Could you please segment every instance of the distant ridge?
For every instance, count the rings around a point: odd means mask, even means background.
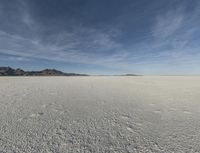
[[[85,74],[69,73],[65,73],[61,71],[54,69],[46,69],[39,71],[25,71],[21,69],[16,69],[9,67],[0,67],[0,76],[89,76]]]
[[[133,74],[126,74],[124,75],[121,76],[141,76],[143,75]]]

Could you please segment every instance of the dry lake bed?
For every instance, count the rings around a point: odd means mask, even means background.
[[[200,151],[200,77],[191,77],[177,76],[142,77],[0,77],[0,153],[41,153],[105,153],[196,153]]]

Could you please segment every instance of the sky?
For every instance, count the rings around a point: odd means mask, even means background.
[[[149,75],[200,75],[200,0],[0,0],[0,66],[10,66],[16,68],[21,68],[27,70],[40,70],[46,68],[53,68],[67,72],[72,72],[92,74],[124,74],[129,73]]]

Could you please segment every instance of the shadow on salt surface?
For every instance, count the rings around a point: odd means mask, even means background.
[[[177,109],[172,107],[168,109],[171,111],[177,111]]]
[[[29,116],[32,118],[36,118],[45,114],[42,112],[38,112],[40,113],[34,113]]]
[[[61,114],[67,113],[69,111],[67,109],[63,109],[63,106],[55,103],[50,103],[48,104],[42,104],[41,107],[43,110],[54,112],[57,112]]]
[[[127,120],[131,118],[130,117],[129,115],[121,115],[120,118],[123,119]]]
[[[23,117],[18,119],[17,122],[22,122],[24,120],[32,119],[37,118],[45,114],[42,112],[38,112],[40,113],[35,113],[31,114],[27,117]]]
[[[162,111],[160,110],[154,110],[153,112],[156,114],[162,114]]]
[[[188,111],[189,110],[184,110],[183,113],[185,114],[192,115],[192,112]]]

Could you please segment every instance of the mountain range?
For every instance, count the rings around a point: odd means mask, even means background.
[[[9,67],[0,67],[0,76],[89,76],[85,74],[70,73],[66,73],[55,69],[46,69],[39,71],[25,71],[21,69],[18,68],[16,69]]]

